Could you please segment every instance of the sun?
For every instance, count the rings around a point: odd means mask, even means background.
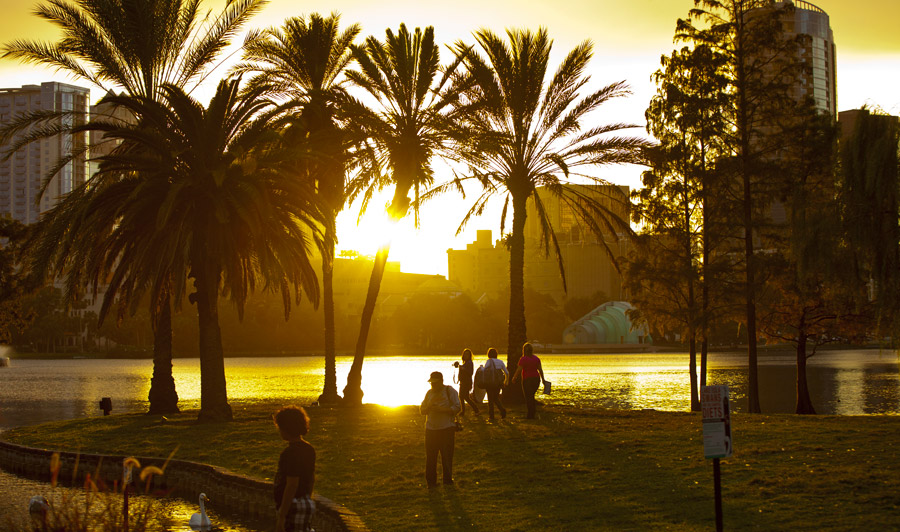
[[[364,216],[358,220],[359,204],[355,203],[344,209],[337,218],[338,254],[342,251],[352,251],[364,256],[374,257],[381,246],[390,245],[389,261],[400,263],[402,271],[406,273],[436,274],[447,275],[447,248],[460,245],[465,246],[465,242],[455,243],[454,232],[459,210],[448,209],[445,202],[436,202],[427,205],[420,212],[420,225],[416,227],[413,212],[398,221],[391,220],[382,206],[389,202],[391,195],[383,194],[372,199]]]

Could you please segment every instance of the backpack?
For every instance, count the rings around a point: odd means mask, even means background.
[[[499,365],[489,361],[484,366],[483,374],[482,378],[483,382],[483,388],[488,389],[496,389],[501,388],[505,380],[505,375]]]
[[[484,366],[480,366],[475,372],[474,377],[474,384],[475,388],[484,389],[484,381],[483,377],[484,371]]]

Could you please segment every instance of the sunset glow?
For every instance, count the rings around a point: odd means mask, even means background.
[[[471,33],[483,26],[499,32],[508,27],[548,28],[554,43],[552,63],[586,38],[594,42],[594,58],[591,63],[592,83],[605,84],[624,79],[631,85],[633,95],[599,111],[596,116],[606,122],[619,121],[644,126],[644,111],[654,90],[650,77],[659,65],[659,57],[673,49],[674,20],[686,16],[693,3],[689,0],[643,0],[635,2],[568,2],[565,10],[548,3],[521,3],[505,0],[488,4],[467,0],[449,6],[401,0],[372,4],[358,0],[340,0],[328,3],[304,3],[301,8],[286,0],[273,0],[249,24],[254,28],[280,24],[285,17],[314,12],[339,12],[345,25],[360,21],[363,27],[361,36],[372,35],[383,37],[384,29],[405,22],[409,27],[434,25],[437,40],[449,45],[459,40],[472,41]],[[900,83],[900,39],[896,38],[895,22],[900,18],[900,3],[887,0],[867,1],[865,11],[846,1],[820,0],[816,4],[829,13],[838,49],[838,110],[847,110],[869,104],[895,114],[900,110],[900,97],[895,89]],[[390,261],[399,261],[404,272],[447,274],[447,248],[461,249],[474,240],[476,229],[492,229],[498,238],[500,205],[492,205],[481,218],[475,219],[458,237],[454,233],[471,201],[450,193],[422,209],[420,227],[416,229],[410,216],[398,223],[392,242]],[[5,1],[0,33],[10,38],[52,38],[54,29],[31,14],[33,2]],[[362,231],[356,226],[357,210],[350,206],[339,218],[339,250],[353,250],[365,255],[375,255],[383,231],[369,228]],[[72,82],[52,72],[6,60],[0,63],[0,73],[6,87],[55,79]],[[641,167],[607,167],[601,177],[633,188],[638,186]],[[370,212],[389,202],[389,193],[371,203]],[[215,80],[227,73],[225,65],[210,77]],[[446,63],[451,52],[445,48],[441,60]],[[218,7],[222,2],[206,2],[208,7]],[[450,176],[438,174],[438,182]],[[93,98],[102,96],[94,90]]]

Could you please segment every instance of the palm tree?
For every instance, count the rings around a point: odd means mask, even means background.
[[[321,221],[312,184],[296,177],[296,156],[288,157],[278,132],[271,127],[272,112],[260,114],[269,104],[255,91],[241,97],[238,78],[222,81],[206,109],[175,85],[163,85],[160,101],[145,97],[109,96],[103,101],[125,108],[135,117],[135,124],[92,123],[84,127],[102,129],[108,137],[123,141],[116,151],[103,157],[92,187],[79,189],[77,198],[65,198],[47,220],[64,245],[53,247],[46,243],[40,251],[51,254],[54,262],[73,261],[79,278],[108,279],[110,290],[125,294],[132,303],[146,295],[153,301],[169,291],[176,306],[182,303],[190,278],[195,288],[187,299],[197,306],[201,365],[201,421],[231,420],[232,416],[226,393],[222,342],[218,322],[218,300],[220,293],[234,301],[241,315],[248,294],[259,287],[281,290],[287,316],[291,306],[291,286],[298,297],[305,291],[318,304],[318,284],[310,259],[310,246],[319,245]],[[103,234],[90,245],[74,245],[71,233]],[[64,212],[71,206],[75,214]]]
[[[403,23],[396,34],[387,28],[384,43],[370,35],[363,45],[351,47],[359,69],[346,73],[349,79],[377,101],[376,109],[369,109],[356,99],[347,103],[347,112],[372,149],[363,151],[371,155],[359,176],[351,184],[350,200],[358,194],[363,195],[363,210],[375,191],[389,185],[395,185],[393,197],[387,211],[393,222],[403,218],[412,205],[418,223],[418,198],[433,181],[432,159],[435,155],[451,153],[460,134],[454,106],[458,93],[450,82],[459,64],[459,58],[445,69],[440,68],[439,48],[434,41],[433,26],[410,33]],[[368,334],[390,247],[389,243],[382,246],[377,253],[361,318],[360,330],[353,361],[344,390],[344,402],[351,405],[361,404],[363,393],[361,388],[362,368]],[[415,201],[411,203],[410,192],[414,194]]]
[[[292,104],[288,109],[291,135],[298,148],[308,151],[307,172],[317,180],[317,189],[324,209],[325,231],[325,247],[322,251],[322,271],[325,332],[325,381],[319,403],[336,403],[340,398],[337,392],[333,285],[334,249],[336,241],[336,217],[343,208],[346,199],[345,182],[348,152],[345,147],[345,137],[338,119],[342,102],[348,98],[340,77],[351,60],[350,45],[361,29],[355,24],[339,32],[339,15],[333,14],[326,18],[314,13],[307,19],[301,16],[286,19],[282,28],[272,28],[250,34],[244,45],[244,62],[233,69],[239,73],[255,72],[259,73],[249,82],[250,87],[260,87],[270,94],[288,98]]]
[[[451,186],[461,188],[467,179],[476,180],[482,188],[482,193],[462,220],[460,231],[471,217],[481,213],[487,202],[499,196],[505,199],[500,223],[502,233],[510,204],[512,208],[512,229],[507,240],[510,252],[510,293],[507,358],[510,371],[515,371],[522,346],[527,340],[524,301],[524,265],[526,206],[532,200],[539,221],[543,250],[555,252],[565,288],[565,273],[556,236],[547,216],[538,188],[558,198],[606,245],[603,235],[631,232],[627,220],[620,218],[586,187],[572,186],[579,177],[582,182],[606,184],[602,179],[582,173],[584,167],[593,168],[604,164],[639,162],[638,151],[647,144],[643,139],[611,134],[634,126],[618,123],[582,129],[583,122],[591,112],[610,99],[629,94],[624,82],[611,84],[580,99],[579,92],[588,81],[585,71],[592,54],[592,44],[588,40],[571,50],[551,79],[547,80],[549,55],[552,44],[544,28],[535,33],[525,30],[507,30],[508,44],[490,30],[479,30],[474,36],[485,57],[460,43],[457,48],[467,67],[466,97],[460,111],[476,134],[471,136],[467,156],[473,167],[472,173],[435,189],[437,193]]]
[[[221,12],[213,18],[211,14],[201,15],[200,0],[49,0],[37,6],[35,14],[48,21],[62,31],[59,40],[50,44],[24,39],[16,40],[4,46],[3,57],[54,68],[86,81],[106,93],[117,89],[131,95],[156,99],[161,96],[160,88],[166,83],[181,87],[198,84],[207,76],[211,66],[243,24],[263,6],[264,0],[229,1]],[[154,367],[149,396],[150,412],[162,414],[178,411],[178,398],[172,373],[171,306],[168,292],[163,292],[158,299],[150,301],[154,335]],[[30,142],[64,132],[73,122],[68,111],[40,111],[21,116],[4,127],[4,137],[27,130],[31,132],[19,136],[9,153]],[[85,147],[61,158],[48,174],[47,181],[63,167],[84,154]],[[69,294],[69,299],[77,299],[80,283],[70,283],[76,290]],[[89,243],[90,238],[79,238],[79,242]],[[105,316],[103,312],[99,317],[101,324]]]

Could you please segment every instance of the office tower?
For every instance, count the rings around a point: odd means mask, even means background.
[[[799,59],[806,67],[806,71],[800,75],[798,83],[794,88],[794,97],[799,101],[808,96],[813,98],[817,109],[830,113],[833,117],[837,118],[836,91],[836,56],[834,38],[828,14],[814,4],[800,0],[775,2],[775,6],[780,8],[793,5],[794,10],[783,10],[782,19],[785,34],[790,37],[801,35],[805,37],[798,49]]]
[[[40,214],[52,208],[61,197],[83,183],[88,177],[88,168],[85,155],[80,156],[66,163],[53,175],[42,197],[40,192],[43,181],[58,164],[61,157],[81,149],[87,145],[88,137],[85,132],[77,135],[63,134],[33,142],[15,152],[10,158],[0,161],[0,216],[7,216],[27,224],[36,222]],[[88,117],[89,89],[56,82],[45,82],[40,85],[26,85],[20,88],[0,89],[0,123],[5,124],[23,114],[36,111],[61,111],[70,112],[59,118],[67,125],[86,122]]]

